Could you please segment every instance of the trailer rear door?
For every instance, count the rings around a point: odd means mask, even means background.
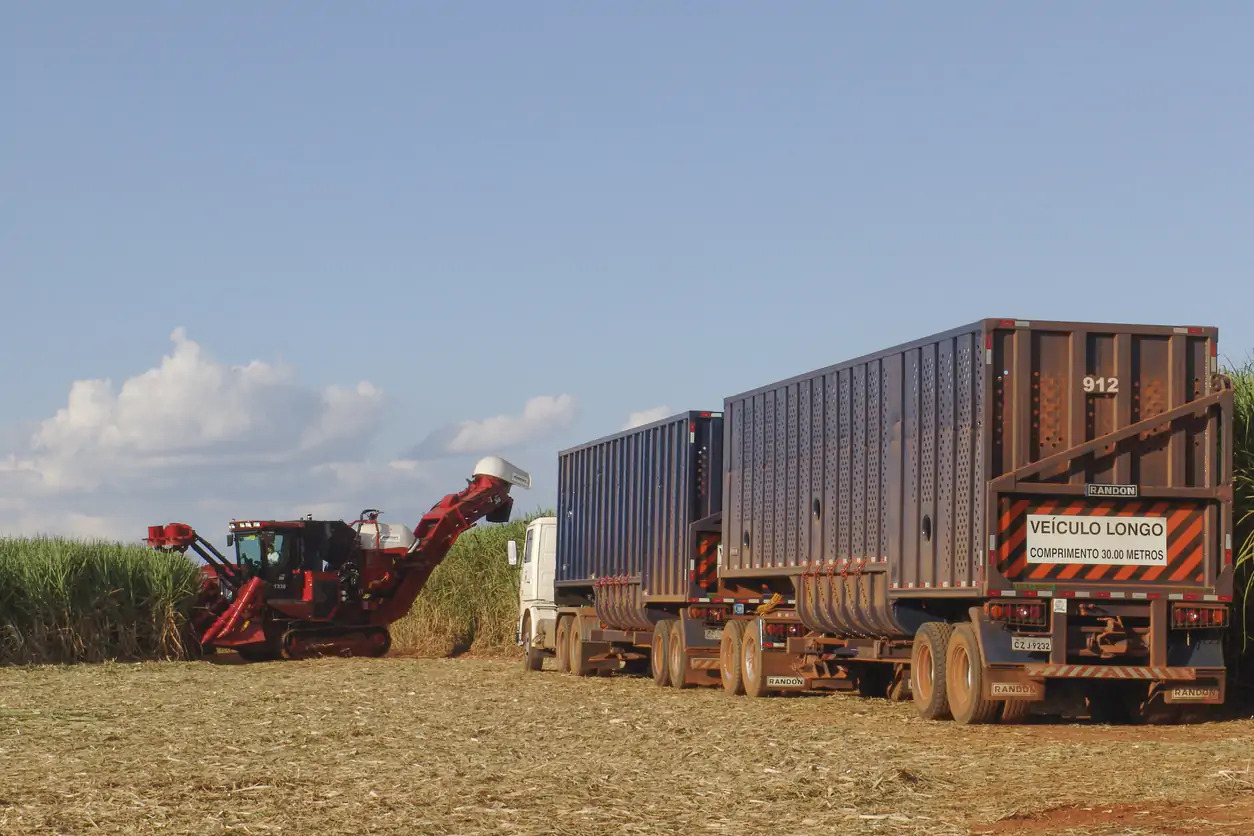
[[[1193,595],[1200,589],[1230,596],[1231,468],[1231,394],[1216,371],[1217,333],[1213,328],[993,321],[985,333],[987,375],[984,419],[989,430],[988,529],[990,533],[989,592],[1045,593],[1062,588],[1138,597],[1151,591]]]

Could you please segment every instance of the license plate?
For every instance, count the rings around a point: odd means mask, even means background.
[[[783,687],[804,687],[804,680],[802,677],[786,676],[767,676],[767,682],[768,686]]]
[[[721,640],[722,633],[722,629],[706,628],[704,631],[704,636],[706,640],[718,641]]]
[[[1013,636],[1011,643],[1012,650],[1016,651],[1037,652],[1050,652],[1052,649],[1052,639],[1049,637],[1033,637]]]

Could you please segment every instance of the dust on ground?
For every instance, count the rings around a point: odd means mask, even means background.
[[[1249,770],[1254,720],[1238,719],[1176,727],[1116,727],[1066,723],[969,727],[919,720],[911,705],[840,695],[753,700],[712,689],[658,689],[646,678],[621,676],[580,679],[552,672],[524,673],[515,660],[386,658],[250,664],[165,663],[0,669],[0,834],[242,833],[263,834],[649,834],[980,833],[1161,834],[1254,832],[1254,787]]]

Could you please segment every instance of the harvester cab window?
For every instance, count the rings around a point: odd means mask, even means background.
[[[262,545],[258,534],[237,534],[235,539],[238,564],[248,568],[251,575],[260,573],[262,565]]]
[[[293,558],[298,558],[300,549],[295,548],[299,538],[287,536],[280,532],[261,531],[256,533],[242,534],[236,535],[236,550],[238,563],[245,568],[246,574],[250,576],[255,575],[267,580],[274,580],[296,568]]]

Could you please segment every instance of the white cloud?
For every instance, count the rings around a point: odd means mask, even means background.
[[[356,449],[375,431],[381,412],[383,394],[367,381],[352,387],[329,387],[321,391],[297,384],[290,368],[258,361],[242,366],[229,366],[216,362],[179,327],[172,334],[173,349],[156,367],[128,379],[117,389],[109,379],[82,380],[72,383],[66,405],[38,426],[26,452],[0,465],[0,472],[7,470],[34,476],[34,489],[50,492],[95,489],[128,477],[183,468],[262,462],[273,464]]]
[[[570,427],[578,413],[578,401],[568,393],[556,396],[536,396],[527,401],[521,413],[499,415],[481,420],[469,420],[433,433],[417,449],[416,454],[469,454],[494,453],[529,442],[545,438],[560,430]]]
[[[62,534],[75,537],[141,540],[149,525],[180,521],[193,525],[212,541],[221,544],[230,518],[294,519],[312,513],[316,518],[353,520],[362,508],[382,508],[390,521],[413,525],[441,497],[464,486],[476,454],[524,444],[569,426],[578,410],[571,395],[532,397],[520,413],[464,422],[432,435],[436,445],[429,455],[417,451],[402,457],[371,461],[368,448],[381,425],[385,395],[369,381],[323,387],[303,385],[289,366],[257,360],[240,366],[219,362],[180,328],[171,333],[172,348],[154,367],[116,383],[106,378],[71,382],[64,406],[47,419],[25,427],[0,427],[0,535]]]
[[[72,536],[135,539],[143,536],[146,525],[178,520],[223,528],[231,515],[300,516],[313,507],[342,509],[331,518],[355,514],[363,503],[385,503],[395,498],[405,517],[423,511],[422,500],[439,496],[431,470],[412,461],[366,462],[366,448],[382,420],[383,393],[369,382],[319,388],[300,385],[290,367],[258,361],[237,367],[217,362],[180,327],[171,334],[172,350],[154,367],[117,385],[107,379],[74,381],[64,407],[26,432],[25,442],[4,434],[8,449],[0,446],[0,534],[60,533]]]
[[[621,429],[626,430],[645,425],[662,419],[672,414],[669,407],[664,405],[630,413],[626,422]]]
[[[107,517],[65,510],[27,509],[22,515],[15,518],[7,526],[13,530],[9,533],[27,536],[54,535],[85,539],[101,539],[113,541],[132,541],[143,537],[145,532],[139,529],[129,529],[122,520]]]
[[[316,478],[329,475],[337,485],[348,491],[364,490],[378,485],[417,479],[425,479],[434,476],[433,470],[427,463],[410,459],[397,459],[382,464],[367,462],[333,462],[315,466],[309,472]]]
[[[329,386],[322,394],[322,411],[317,422],[306,429],[300,444],[302,450],[315,449],[338,440],[354,438],[374,431],[381,402],[381,392],[368,382],[363,381],[352,387]]]

